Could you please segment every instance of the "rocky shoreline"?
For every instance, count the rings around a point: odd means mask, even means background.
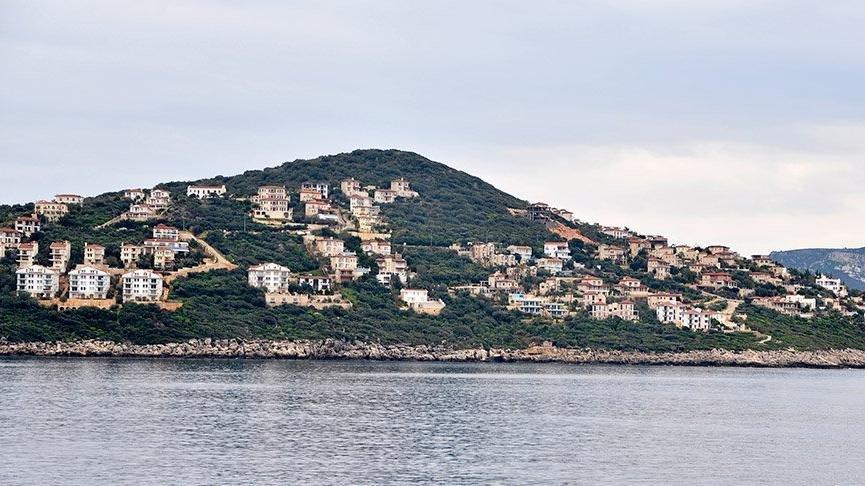
[[[329,339],[320,341],[238,340],[195,339],[185,342],[177,343],[142,345],[93,340],[70,342],[36,342],[14,343],[0,341],[0,355],[14,356],[100,357],[205,358],[346,359],[460,362],[551,362],[581,364],[715,366],[847,368],[865,368],[865,350],[846,349],[811,351],[745,351],[739,352],[719,350],[661,353],[562,348],[547,345],[518,349],[451,349],[444,347],[417,345],[385,345],[373,343],[349,342]]]

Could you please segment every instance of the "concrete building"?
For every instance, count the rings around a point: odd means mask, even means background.
[[[309,286],[315,293],[329,293],[332,289],[333,285],[333,281],[329,276],[309,275],[298,275],[298,285],[303,286]]]
[[[30,266],[34,264],[39,251],[39,247],[38,242],[32,242],[20,243],[17,247],[18,256],[17,263],[19,267],[23,267]]]
[[[386,204],[393,203],[397,196],[397,192],[392,190],[386,189],[376,189],[374,193],[374,202],[379,203]]]
[[[122,243],[121,246],[121,261],[125,268],[132,268],[136,267],[141,256],[145,254],[145,248],[141,245]]]
[[[598,320],[603,320],[616,317],[624,320],[633,321],[639,320],[635,308],[635,304],[631,301],[625,300],[620,302],[592,304],[590,312],[591,317]]]
[[[407,262],[402,256],[398,255],[386,255],[376,260],[379,270],[376,276],[377,280],[384,285],[388,285],[392,282],[393,278],[398,278],[402,284],[407,284],[409,276],[409,270]]]
[[[541,258],[537,260],[537,267],[542,270],[544,270],[553,275],[563,272],[563,261],[558,258]]]
[[[551,258],[556,258],[566,260],[571,258],[569,247],[567,241],[548,241],[544,243],[544,255]]]
[[[159,274],[150,270],[143,269],[130,272],[124,274],[121,279],[122,285],[122,294],[123,302],[137,302],[142,303],[157,302],[161,299],[163,291],[163,277]]]
[[[316,191],[320,193],[322,198],[329,199],[329,186],[327,183],[315,182],[304,182],[301,186],[301,191],[306,190],[311,190]]]
[[[20,294],[26,294],[36,298],[49,299],[55,297],[59,290],[59,273],[52,269],[37,265],[32,265],[27,267],[21,268],[16,271],[17,291]]]
[[[378,255],[388,255],[392,253],[392,246],[390,242],[386,240],[380,239],[374,239],[361,242],[361,249],[366,253]]]
[[[133,202],[142,201],[146,198],[146,194],[144,190],[137,188],[135,189],[128,189],[124,190],[123,195],[124,198],[132,200]]]
[[[196,184],[187,186],[187,196],[192,197],[197,197],[200,199],[215,197],[220,197],[225,194],[227,190],[225,185],[218,185]]]
[[[85,265],[78,265],[75,269],[69,272],[69,299],[106,299],[111,285],[111,276],[106,272],[94,267]]]
[[[515,256],[519,257],[520,262],[524,263],[529,262],[532,258],[533,252],[531,246],[517,245],[510,245],[505,249],[510,253]]]
[[[445,307],[444,301],[438,300],[429,300],[427,289],[401,289],[400,294],[400,299],[406,304],[408,308],[420,313],[434,315],[438,315]]]
[[[648,273],[653,274],[655,278],[660,280],[664,280],[670,277],[670,272],[671,266],[666,262],[660,259],[653,257],[649,257],[647,264],[647,269]]]
[[[292,278],[292,271],[286,267],[273,263],[265,263],[250,267],[248,271],[248,284],[255,288],[260,288],[272,293],[288,291]]]
[[[321,213],[331,211],[331,206],[329,202],[320,198],[315,200],[311,200],[305,203],[305,207],[304,214],[307,217],[314,217]]]
[[[418,193],[412,190],[410,182],[406,179],[401,177],[391,181],[390,190],[395,193],[397,197],[410,198],[417,197]]]
[[[158,217],[158,211],[150,205],[144,204],[131,204],[128,211],[123,214],[123,218],[129,220],[143,222]]]
[[[846,287],[840,279],[832,278],[828,277],[824,275],[819,275],[816,280],[816,284],[821,287],[830,291],[836,295],[842,297],[846,296],[848,292]]]
[[[356,254],[351,252],[342,252],[344,253],[330,256],[330,266],[332,270],[337,271],[343,270],[354,271],[358,266],[358,259]]]
[[[314,245],[317,253],[325,257],[329,257],[342,254],[345,250],[344,242],[343,240],[331,237],[324,237],[315,240]]]
[[[66,271],[71,257],[71,243],[66,240],[62,241],[56,241],[51,243],[49,247],[50,253],[50,259],[52,268],[62,274]]]
[[[158,224],[152,228],[152,235],[154,239],[158,240],[179,241],[180,237],[180,231],[176,227],[170,226],[163,224]]]
[[[365,191],[363,191],[361,182],[356,179],[352,177],[351,178],[345,179],[340,183],[340,188],[342,193],[347,197],[357,194],[361,194]]]
[[[17,245],[21,243],[22,239],[22,233],[16,229],[9,227],[4,228],[0,228],[0,244],[7,246]]]
[[[105,247],[97,244],[85,243],[84,248],[84,264],[91,266],[99,266],[104,265],[105,251]]]
[[[38,218],[34,215],[32,216],[20,216],[16,218],[14,228],[26,237],[30,237],[35,233],[41,231],[41,224]]]
[[[604,260],[608,260],[616,263],[620,263],[624,261],[626,252],[624,248],[614,245],[610,245],[602,244],[598,246],[598,255],[599,259]]]
[[[35,209],[36,213],[42,216],[46,220],[50,222],[56,222],[68,214],[69,210],[68,206],[62,203],[58,203],[53,201],[40,200],[35,202]]]
[[[57,194],[54,198],[54,202],[65,204],[70,204],[81,205],[84,201],[84,197],[76,194]]]

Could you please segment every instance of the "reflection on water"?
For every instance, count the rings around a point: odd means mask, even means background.
[[[366,484],[444,483],[451,484],[676,483],[693,484],[790,483],[794,484],[861,483],[865,473],[865,371],[583,366],[544,364],[466,364],[218,360],[0,359],[1,483],[160,484],[299,483]]]

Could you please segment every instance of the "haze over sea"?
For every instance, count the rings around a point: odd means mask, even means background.
[[[677,483],[682,484],[855,484],[865,479],[865,370],[752,369],[738,368],[575,366],[548,364],[474,364],[225,360],[179,360],[2,358],[0,362],[0,458],[0,484],[291,484],[303,483],[364,484],[444,483],[453,484]]]

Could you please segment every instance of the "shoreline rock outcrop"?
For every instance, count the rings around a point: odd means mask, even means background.
[[[159,358],[234,358],[257,359],[309,359],[466,362],[547,362],[581,364],[778,367],[849,368],[865,368],[865,350],[849,349],[806,351],[785,350],[765,351],[731,351],[718,349],[697,351],[660,353],[595,349],[560,348],[548,345],[528,347],[523,349],[484,348],[455,349],[442,346],[412,345],[385,345],[376,343],[350,342],[332,339],[318,340],[228,340],[195,339],[184,342],[159,344],[137,344],[92,340],[68,342],[25,342],[17,343],[0,341],[0,356],[114,357]]]

